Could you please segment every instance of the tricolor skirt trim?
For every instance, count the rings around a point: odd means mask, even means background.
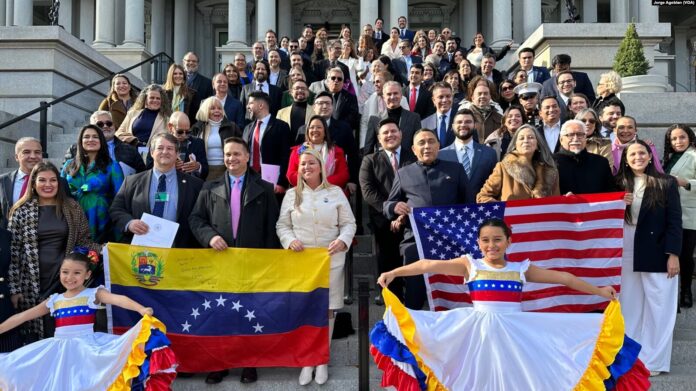
[[[167,390],[176,376],[177,361],[174,354],[170,347],[170,343],[166,335],[166,327],[155,317],[145,315],[139,324],[140,328],[138,335],[133,342],[130,354],[120,374],[110,387],[108,391],[125,390]]]
[[[392,386],[399,390],[434,390],[461,389],[462,385],[478,384],[476,378],[482,368],[462,367],[457,371],[469,371],[463,374],[451,373],[452,366],[443,364],[431,358],[450,353],[444,352],[452,346],[462,346],[455,340],[459,334],[455,332],[449,333],[441,351],[436,347],[425,345],[431,336],[422,328],[439,324],[436,313],[407,310],[391,292],[384,290],[383,295],[386,305],[385,318],[374,326],[370,335],[372,345],[370,351],[378,367],[383,371],[382,387]],[[543,314],[545,323],[557,316],[570,316],[573,323],[588,316],[597,325],[594,344],[581,351],[574,350],[576,345],[587,345],[586,332],[583,340],[574,345],[573,332],[564,332],[562,338],[568,338],[572,358],[559,357],[559,367],[574,361],[579,365],[586,361],[586,366],[562,373],[574,373],[555,383],[556,374],[537,373],[537,379],[528,384],[521,381],[517,387],[508,384],[518,384],[519,378],[506,382],[500,379],[497,383],[489,382],[487,389],[494,390],[528,389],[529,384],[556,386],[552,389],[595,390],[647,390],[650,386],[648,379],[649,373],[638,358],[641,345],[624,334],[624,324],[619,303],[613,300],[607,308],[603,316],[596,314]],[[511,353],[507,356],[501,356],[507,361],[494,368],[489,367],[496,364],[488,360],[482,360],[481,365],[486,365],[489,372],[485,375],[489,380],[491,371],[497,371],[500,377],[511,376],[505,371],[516,366],[531,372],[535,370],[533,363],[525,361],[518,363],[513,362],[518,355],[514,354],[515,349],[538,349],[538,345],[527,345],[522,334],[518,346],[505,345],[505,349]],[[485,347],[475,346],[470,349],[453,349],[456,353],[450,359],[479,354]],[[511,314],[496,314],[491,318],[485,318],[490,331],[485,338],[495,339],[497,327],[504,327],[505,323],[492,327],[491,321]],[[468,310],[466,316],[485,317],[484,313],[467,308],[452,311]],[[517,313],[514,321],[540,315],[535,313]],[[557,336],[549,336],[548,341],[559,341]],[[538,338],[544,338],[545,330],[541,330]],[[550,349],[556,354],[565,349]],[[437,330],[431,330],[434,335],[442,334]],[[545,362],[551,361],[547,353]],[[534,330],[527,335],[535,335]]]

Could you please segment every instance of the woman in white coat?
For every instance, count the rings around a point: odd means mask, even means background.
[[[352,241],[356,231],[356,223],[348,201],[341,189],[327,182],[323,161],[317,151],[311,148],[306,148],[300,152],[297,186],[286,193],[282,203],[280,214],[276,227],[278,236],[283,247],[295,251],[301,251],[306,248],[326,247],[331,257],[329,280],[329,345],[331,340],[335,318],[334,311],[343,307],[344,275],[345,255]],[[313,373],[316,384],[324,384],[328,378],[328,362],[316,367],[304,367],[300,373],[299,382],[303,386],[311,382]]]
[[[691,286],[694,269],[694,259],[693,255],[696,244],[696,150],[694,146],[696,142],[696,136],[689,126],[682,124],[674,124],[667,129],[665,136],[665,150],[664,155],[665,159],[663,165],[665,172],[675,177],[679,187],[680,201],[682,209],[682,249],[679,257],[680,263],[680,296],[679,306],[689,308],[693,307],[693,298]]]

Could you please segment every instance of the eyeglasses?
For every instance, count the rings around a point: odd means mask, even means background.
[[[577,133],[570,133],[564,134],[564,136],[570,139],[575,138],[582,139],[586,137],[586,134],[584,133],[579,132]]]
[[[336,76],[332,76],[328,78],[332,81],[343,81],[343,78],[341,77]]]
[[[583,119],[581,120],[583,123],[596,124],[596,120],[594,119]]]
[[[292,49],[298,49],[298,45],[290,45],[289,48]]]
[[[114,122],[106,120],[108,121],[99,121],[95,123],[96,126],[100,128],[108,127],[112,127]]]
[[[177,135],[190,134],[191,132],[191,130],[190,129],[186,130],[182,129],[176,129],[176,131]]]

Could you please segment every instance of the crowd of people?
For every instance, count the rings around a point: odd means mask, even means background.
[[[383,273],[419,259],[408,215],[414,207],[537,198],[555,195],[626,191],[626,203],[621,294],[628,335],[643,344],[641,358],[652,373],[669,372],[672,334],[678,306],[692,307],[693,252],[696,245],[696,137],[689,125],[675,124],[665,132],[665,150],[660,156],[651,141],[639,138],[638,124],[618,97],[622,79],[614,72],[604,73],[595,87],[584,72],[573,71],[569,54],[554,56],[551,69],[535,66],[533,48],[518,49],[519,70],[509,74],[494,67],[508,53],[511,43],[498,52],[488,47],[482,34],[476,34],[469,48],[450,29],[410,31],[404,16],[387,32],[380,18],[356,35],[347,26],[333,39],[325,28],[306,26],[298,39],[280,37],[268,29],[263,41],[253,43],[251,59],[240,53],[210,79],[199,71],[197,54],[188,52],[179,64],[171,64],[164,85],[149,85],[138,92],[124,74],[113,76],[109,92],[80,132],[61,169],[42,159],[41,142],[28,136],[17,141],[15,151],[19,169],[0,177],[0,320],[33,307],[61,289],[58,276],[61,261],[77,245],[99,251],[109,241],[130,242],[133,236],[147,233],[150,227],[140,219],[145,212],[180,223],[173,247],[225,249],[229,247],[302,249],[323,246],[331,254],[329,324],[333,329],[334,312],[342,307],[345,256],[356,234],[364,228],[357,209],[363,200],[369,210],[369,229],[376,239],[377,270]],[[25,343],[52,336],[54,328],[52,317],[44,316],[0,336],[0,351],[10,351]],[[394,278],[389,288],[411,309],[423,308],[426,298],[423,277]],[[327,364],[301,369],[299,384],[327,382]],[[257,380],[255,368],[243,368],[241,382]],[[227,370],[208,374],[207,383],[218,383],[228,374]],[[98,312],[96,327],[105,327],[105,317]],[[95,271],[95,284],[104,276]]]

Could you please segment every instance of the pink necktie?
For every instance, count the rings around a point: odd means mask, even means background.
[[[391,161],[392,167],[395,173],[398,171],[398,163],[396,159],[396,152],[392,152],[391,157]]]
[[[235,179],[232,185],[230,203],[231,217],[233,236],[236,240],[237,234],[239,221],[241,209],[241,190],[239,185],[240,181],[239,177]]]

